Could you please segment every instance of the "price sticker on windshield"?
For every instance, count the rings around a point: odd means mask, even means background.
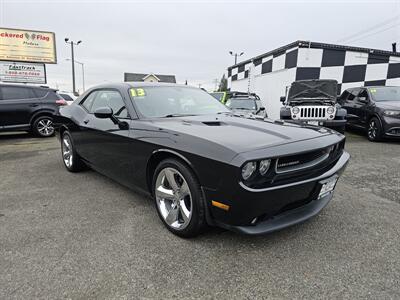
[[[376,93],[376,89],[373,88],[371,89],[370,90],[371,93]]]
[[[142,88],[131,88],[130,91],[131,96],[134,97],[142,97],[146,96],[145,90]]]

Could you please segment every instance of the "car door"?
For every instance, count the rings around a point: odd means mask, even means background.
[[[103,89],[95,91],[94,95],[88,99],[92,101],[88,113],[83,121],[84,130],[82,131],[83,135],[79,148],[83,156],[87,160],[98,170],[102,173],[124,183],[129,180],[128,170],[130,170],[129,165],[130,147],[129,130],[129,126],[124,127],[115,123],[110,119],[101,119],[96,117],[94,113],[98,108],[105,107],[110,107],[113,111],[114,116],[121,122],[125,122],[128,126],[130,121],[130,116],[128,112],[123,94],[115,89]]]
[[[340,102],[341,102],[342,107],[346,109],[347,113],[347,123],[350,125],[357,125],[359,122],[359,118],[357,114],[356,113],[356,107],[355,100],[358,94],[360,89],[358,88],[353,88],[347,90],[342,94]]]
[[[40,109],[40,101],[36,97],[31,87],[16,86],[10,85],[2,85],[0,88],[0,97],[1,101],[0,108],[0,126],[11,129],[14,128],[25,127],[29,128],[30,120],[32,115],[35,111]]]
[[[353,109],[354,113],[357,117],[357,121],[359,122],[356,124],[364,127],[367,121],[367,113],[370,106],[370,101],[367,89],[365,88],[361,88],[356,98],[355,99]]]

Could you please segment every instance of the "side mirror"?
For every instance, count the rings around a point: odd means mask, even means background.
[[[261,107],[260,106],[259,111],[265,111],[265,107]]]
[[[358,97],[358,101],[362,103],[368,103],[367,99],[364,95],[363,97]]]
[[[281,96],[280,98],[280,102],[284,103],[286,101],[286,97],[285,96]]]
[[[104,119],[111,118],[113,115],[113,110],[109,107],[100,107],[96,109],[94,113],[95,117],[102,119]]]
[[[129,129],[129,125],[128,123],[124,121],[120,121],[118,118],[113,115],[113,110],[109,107],[100,107],[96,109],[94,113],[95,117],[99,118],[100,119],[111,119],[112,122],[120,128],[120,129],[125,130]]]

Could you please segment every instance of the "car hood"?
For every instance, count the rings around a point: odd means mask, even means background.
[[[380,102],[376,102],[376,105],[381,108],[385,109],[389,109],[400,110],[400,101],[384,101]]]
[[[236,153],[241,153],[305,140],[313,139],[337,133],[328,129],[312,126],[300,125],[279,121],[252,119],[228,115],[214,115],[210,116],[200,116],[157,119],[152,121],[154,126],[158,127],[159,130],[168,132],[177,139],[180,137],[185,137],[184,141],[192,141],[196,140],[196,145],[200,139],[205,143],[210,143],[227,148]],[[193,139],[186,139],[190,137]]]
[[[309,103],[316,102],[323,102],[336,103],[337,99],[337,81],[333,80],[304,80],[300,81],[293,82],[290,88],[288,96],[288,101],[294,103],[298,102],[299,103],[305,102]]]

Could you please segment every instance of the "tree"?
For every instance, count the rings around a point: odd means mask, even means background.
[[[227,91],[228,87],[228,82],[225,76],[225,75],[224,73],[219,84],[219,86],[218,91],[223,92],[223,91]]]

